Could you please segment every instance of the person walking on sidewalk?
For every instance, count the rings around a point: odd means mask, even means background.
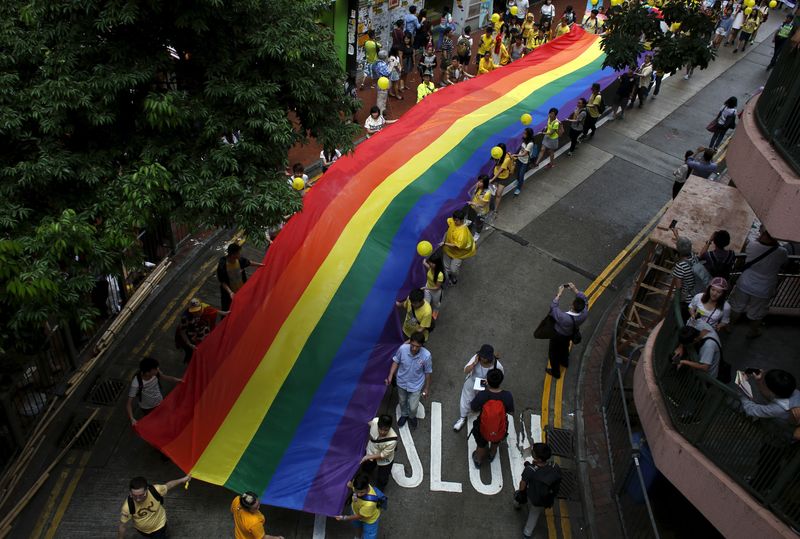
[[[403,323],[402,330],[406,338],[411,338],[412,335],[420,331],[426,339],[432,325],[432,309],[429,303],[425,301],[424,292],[420,289],[412,289],[406,300],[396,302],[396,307],[405,309],[406,312]]]
[[[370,485],[368,476],[359,473],[347,486],[354,492],[351,499],[352,515],[339,515],[334,518],[339,521],[349,521],[354,523],[359,530],[356,536],[361,539],[378,539],[378,534],[382,503],[387,497],[376,487]]]
[[[362,81],[359,90],[363,90],[368,78],[370,81],[371,87],[374,87],[373,82],[379,77],[374,74],[374,66],[378,58],[378,53],[381,47],[380,43],[375,38],[375,31],[371,29],[367,32],[368,39],[364,43],[363,48],[365,56],[365,61]]]
[[[194,351],[205,338],[215,327],[218,315],[226,316],[230,311],[219,311],[209,305],[202,302],[197,298],[193,298],[188,307],[181,315],[175,336],[175,343],[176,347],[183,350],[184,354],[184,364],[188,364],[191,361]]]
[[[619,83],[616,92],[616,98],[612,112],[613,119],[624,119],[625,110],[634,98],[635,91],[637,86],[633,68],[629,67],[625,72],[621,74],[618,78]]]
[[[542,147],[540,153],[534,166],[539,166],[543,160],[549,157],[550,161],[545,168],[550,169],[554,167],[555,152],[558,148],[560,135],[563,129],[557,117],[558,112],[558,108],[551,108],[548,113],[547,123],[543,132]]]
[[[773,38],[774,48],[773,54],[770,62],[767,67],[767,71],[775,66],[781,50],[786,42],[788,41],[795,31],[795,27],[793,23],[794,19],[793,15],[789,14],[786,17]]]
[[[561,377],[561,367],[568,368],[569,361],[570,343],[579,341],[579,328],[588,317],[588,300],[584,293],[578,289],[572,282],[559,286],[556,296],[551,303],[550,314],[555,321],[554,328],[555,336],[549,340],[549,361],[551,367],[546,369],[546,373],[557,379]],[[560,298],[566,288],[572,290],[576,296],[571,305],[571,309],[565,312],[559,307]]]
[[[253,262],[242,256],[241,257],[242,246],[236,243],[231,243],[227,248],[227,255],[220,258],[217,267],[217,278],[220,284],[221,306],[221,311],[229,311],[235,293],[239,291],[247,280],[246,268],[251,266],[262,267],[262,263]]]
[[[646,54],[644,60],[644,61],[635,74],[638,78],[637,91],[636,95],[631,102],[631,106],[635,102],[635,98],[638,97],[639,101],[639,108],[642,108],[648,96],[652,82],[653,69],[652,62],[652,54]]]
[[[494,160],[492,175],[490,182],[493,192],[493,208],[496,213],[499,213],[502,194],[513,178],[512,171],[514,167],[513,156],[507,150],[505,143],[498,143],[496,146],[502,150],[501,156]]]
[[[730,96],[724,103],[711,127],[713,130],[713,134],[709,144],[709,148],[716,150],[722,142],[728,130],[734,128],[736,124],[736,120],[738,100],[735,96]]]
[[[553,506],[559,491],[562,478],[562,474],[558,466],[550,462],[552,451],[546,443],[534,443],[532,447],[533,462],[525,462],[519,487],[515,495],[516,508],[520,508],[523,503],[527,505],[529,511],[527,520],[523,530],[523,539],[531,538],[541,515],[545,509]]]
[[[443,294],[443,288],[445,277],[444,264],[440,253],[438,256],[431,256],[426,260],[424,259],[422,263],[426,270],[426,284],[424,290],[424,300],[430,304],[432,311],[432,319],[437,321]]]
[[[275,536],[267,534],[264,529],[265,521],[265,516],[259,511],[260,501],[257,495],[253,491],[248,491],[235,497],[231,504],[230,509],[233,517],[234,525],[234,539],[284,539],[283,536]]]
[[[488,459],[491,463],[495,457],[500,444],[508,435],[508,414],[514,415],[514,403],[512,394],[508,391],[500,388],[505,376],[501,370],[494,368],[488,371],[486,381],[486,389],[477,393],[470,405],[471,411],[480,413],[473,423],[471,434],[475,438],[477,449],[472,455],[473,463],[477,469]]]
[[[446,276],[452,286],[457,284],[460,268],[464,260],[473,256],[476,254],[476,243],[472,234],[467,226],[465,221],[466,215],[464,211],[459,209],[455,211],[451,217],[447,219],[448,228],[444,240],[440,245],[443,249],[443,259]]]
[[[467,418],[471,409],[470,405],[477,394],[476,383],[485,388],[485,381],[490,370],[497,369],[504,373],[504,369],[497,356],[492,345],[488,344],[483,344],[475,355],[473,355],[464,367],[464,372],[466,377],[462,387],[459,406],[459,418],[453,426],[453,430],[457,432],[461,430],[466,422]]]
[[[375,485],[381,490],[385,490],[391,476],[391,470],[397,445],[398,436],[392,427],[392,416],[384,414],[372,419],[369,423],[369,437],[364,456],[361,461],[361,471],[369,476],[377,469]]]
[[[758,10],[754,9],[745,20],[739,33],[739,44],[734,48],[733,53],[737,53],[740,49],[744,52],[745,48],[750,42],[753,35],[757,30],[760,24],[759,14]]]
[[[189,474],[181,478],[162,484],[149,484],[144,477],[134,477],[129,484],[129,494],[122,506],[118,535],[118,539],[124,539],[126,532],[127,524],[132,521],[135,530],[144,536],[156,539],[167,539],[168,535],[166,512],[164,508],[164,498],[171,488],[185,484],[192,478]]]
[[[570,117],[564,121],[569,123],[570,127],[569,136],[571,142],[570,147],[567,153],[567,156],[572,156],[578,145],[578,137],[582,134],[584,127],[584,123],[588,114],[586,109],[587,101],[583,98],[579,98],[575,109]]]
[[[593,83],[591,89],[591,94],[587,102],[587,111],[588,113],[584,123],[583,133],[580,139],[592,138],[595,134],[597,122],[602,114],[603,100],[600,90],[600,85],[597,83]]]
[[[397,423],[400,428],[408,421],[412,429],[417,427],[417,409],[421,397],[428,397],[432,371],[432,361],[430,352],[424,347],[425,337],[422,332],[415,332],[408,342],[400,346],[392,359],[392,365],[385,381],[386,386],[390,385],[396,374],[396,383],[398,391],[398,398],[401,415]]]
[[[525,128],[523,134],[520,147],[517,153],[511,156],[517,161],[516,168],[517,183],[514,193],[515,197],[519,195],[524,185],[525,175],[529,167],[530,161],[533,155],[534,149],[534,134],[532,128]]]
[[[161,373],[158,361],[151,357],[145,357],[140,361],[138,371],[132,380],[129,388],[128,399],[126,405],[127,414],[133,427],[137,422],[133,413],[133,404],[136,400],[142,416],[146,416],[154,410],[163,401],[163,395],[160,384],[161,379],[181,384],[182,379]]]

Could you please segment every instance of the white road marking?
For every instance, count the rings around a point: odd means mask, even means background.
[[[508,433],[507,444],[511,475],[512,481],[512,485],[516,485],[516,483],[521,477],[524,467],[523,455],[515,441],[518,440],[513,416],[508,415]]]
[[[421,484],[423,480],[423,471],[421,462],[415,446],[413,438],[409,429],[408,423],[399,428],[399,433],[411,467],[411,477],[406,477],[403,464],[395,463],[392,466],[392,476],[397,484],[402,487],[409,488],[415,488]],[[400,418],[400,409],[398,404],[396,411],[396,416]]]
[[[431,434],[430,455],[431,459],[430,468],[430,490],[433,491],[462,493],[462,484],[458,482],[442,481],[442,422],[441,403],[437,402],[431,402]]]
[[[480,470],[476,469],[472,461],[472,454],[477,448],[475,441],[473,436],[469,435],[473,421],[478,416],[471,413],[467,420],[467,424],[470,428],[467,430],[468,434],[468,443],[467,462],[469,469],[470,482],[477,492],[486,495],[494,495],[500,492],[503,486],[502,475],[499,453],[490,466],[491,476],[491,481],[488,485],[484,483],[481,478]]]
[[[541,416],[537,414],[532,414],[531,419],[531,437],[534,443],[542,443],[542,435]]]
[[[325,539],[326,533],[326,515],[315,514],[313,533],[312,539]]]

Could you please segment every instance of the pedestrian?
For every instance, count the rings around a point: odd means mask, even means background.
[[[378,78],[374,72],[374,65],[378,58],[378,53],[381,47],[375,38],[375,31],[371,29],[367,31],[367,40],[363,43],[363,48],[365,56],[364,75],[359,90],[363,90],[365,84],[367,79],[370,79],[371,87],[374,87],[373,81]]]
[[[421,26],[420,18],[417,15],[417,7],[413,5],[408,8],[408,13],[404,17],[403,21],[405,26],[404,28],[406,33],[410,34],[413,38]]]
[[[470,404],[471,411],[480,413],[473,423],[471,434],[475,439],[477,447],[476,451],[472,453],[472,460],[477,469],[488,459],[491,463],[496,456],[499,445],[508,435],[508,414],[514,415],[514,403],[512,394],[508,391],[500,388],[505,376],[500,369],[494,368],[487,371],[486,389],[478,392]]]
[[[730,305],[726,299],[729,288],[727,280],[721,277],[714,277],[710,282],[706,290],[695,295],[689,306],[690,319],[689,325],[695,326],[696,321],[701,321],[710,325],[716,332],[720,332],[730,324]]]
[[[449,28],[445,28],[442,34],[441,42],[439,48],[441,52],[441,67],[442,71],[446,70],[454,57],[454,46],[452,36],[452,30]]]
[[[701,251],[699,257],[704,264],[711,277],[720,277],[726,280],[730,280],[730,276],[736,259],[735,253],[727,248],[731,241],[729,232],[725,230],[719,230],[714,232]],[[713,245],[714,249],[708,249]]]
[[[715,31],[715,35],[712,41],[712,46],[717,50],[721,44],[727,37],[732,27],[734,19],[732,7],[726,7],[720,19],[717,23]]]
[[[219,311],[197,298],[193,298],[186,309],[181,315],[175,334],[175,346],[184,351],[184,364],[188,364],[191,360],[195,349],[215,327],[218,315],[226,316],[230,311]]]
[[[392,365],[385,382],[388,387],[395,378],[398,391],[398,402],[401,415],[397,423],[400,428],[408,421],[412,429],[417,428],[417,410],[421,396],[425,398],[429,395],[432,369],[432,361],[430,352],[423,346],[426,339],[424,332],[418,331],[411,335],[409,342],[405,343],[400,346],[392,359]]]
[[[391,71],[388,62],[388,53],[384,50],[378,51],[377,59],[373,65],[372,69],[375,79],[385,78],[389,79],[391,75]],[[390,81],[390,88],[384,89],[378,86],[376,92],[376,105],[384,116],[387,116],[387,105],[389,90],[392,86]]]
[[[516,25],[522,26],[526,19],[528,13],[529,5],[529,0],[516,0],[517,13],[516,16]]]
[[[443,249],[443,259],[446,276],[450,284],[454,286],[457,285],[460,268],[464,260],[473,256],[476,254],[476,243],[471,232],[465,222],[466,213],[462,210],[456,210],[451,217],[447,219],[448,228],[446,232],[444,240],[440,245]]]
[[[422,82],[418,85],[417,90],[417,104],[421,101],[426,97],[436,91],[435,85],[432,81],[433,77],[433,71],[427,70],[422,73]]]
[[[715,151],[711,148],[707,148],[699,147],[694,155],[687,160],[687,164],[691,170],[691,174],[707,179],[718,170],[718,166],[713,160]]]
[[[655,99],[659,95],[662,82],[666,72],[662,69],[654,69],[654,77],[653,94],[650,99]]]
[[[443,261],[440,253],[436,256],[432,255],[427,259],[423,259],[423,265],[426,270],[426,284],[424,290],[424,300],[430,304],[432,312],[432,319],[437,321],[443,294],[443,287],[445,279],[445,275]]]
[[[340,150],[335,148],[328,147],[324,149],[320,152],[320,160],[322,164],[322,169],[323,173],[327,171],[333,163],[339,159],[342,155]]]
[[[499,143],[495,146],[501,149],[502,153],[500,157],[494,160],[492,175],[490,179],[490,185],[493,191],[494,212],[499,213],[502,194],[504,190],[513,180],[514,162],[504,143]]]
[[[587,101],[587,115],[584,121],[584,126],[583,133],[579,140],[584,140],[587,138],[591,138],[595,135],[597,121],[598,121],[603,111],[604,106],[599,83],[593,83],[591,87],[591,94]]]
[[[580,342],[580,334],[579,329],[588,316],[588,300],[584,293],[578,289],[572,282],[559,286],[559,287],[550,307],[550,315],[555,320],[554,329],[555,336],[549,340],[548,352],[550,368],[546,368],[546,373],[557,379],[561,377],[561,366],[566,370],[569,365],[570,344]],[[571,304],[571,309],[565,312],[559,306],[560,297],[567,287],[574,292],[576,297]]]
[[[691,168],[688,164],[688,160],[694,156],[695,151],[691,150],[686,150],[684,158],[684,162],[672,172],[674,180],[672,190],[672,198],[675,199],[683,187],[691,172]]]
[[[759,14],[758,10],[754,9],[746,18],[739,33],[739,44],[734,48],[733,53],[737,53],[740,49],[740,47],[743,52],[750,41],[753,35],[757,30],[759,26]]]
[[[391,35],[392,42],[391,43],[391,48],[395,48],[400,49],[402,48],[405,32],[405,24],[403,19],[399,19],[395,21],[393,29]]]
[[[221,311],[229,311],[235,294],[241,289],[247,280],[246,268],[252,266],[259,267],[263,267],[262,263],[253,262],[241,255],[242,247],[236,243],[231,243],[227,248],[227,255],[220,258],[217,267],[216,275],[220,285],[221,305]],[[303,183],[308,183],[307,176]]]
[[[572,5],[567,5],[564,12],[564,15],[563,15],[566,19],[568,24],[571,25],[575,23],[576,19],[576,15],[575,13]]]
[[[514,497],[517,509],[523,503],[527,504],[529,513],[523,530],[523,538],[528,539],[532,537],[539,519],[544,510],[553,506],[559,491],[562,478],[562,474],[558,465],[551,463],[552,451],[546,443],[537,442],[532,445],[532,462],[525,462],[519,487]]]
[[[545,0],[545,1],[540,8],[540,25],[544,23],[550,23],[554,18],[556,13],[556,9],[551,0]]]
[[[726,364],[725,368],[721,365],[722,355],[721,341],[718,334],[711,325],[704,321],[691,319],[678,333],[678,346],[675,351],[672,359],[677,369],[685,366],[695,370],[707,373],[710,377],[725,383],[730,383],[730,366]],[[692,346],[697,353],[697,360],[687,352]]]
[[[708,130],[713,133],[709,146],[712,149],[716,150],[722,142],[728,130],[735,128],[737,111],[738,99],[734,96],[730,96],[724,103],[713,122],[709,126]]]
[[[678,261],[674,264],[672,274],[674,281],[674,288],[677,294],[679,294],[678,298],[682,319],[684,323],[688,321],[689,317],[688,306],[695,294],[695,275],[693,271],[693,267],[698,261],[693,251],[692,241],[687,238],[679,236],[676,228],[671,228],[675,237],[676,251],[678,255]]]
[[[389,70],[389,77],[390,83],[389,96],[393,97],[399,100],[403,99],[400,88],[400,83],[402,67],[401,56],[398,47],[392,47],[389,52],[387,63],[387,66]]]
[[[473,76],[466,72],[464,64],[462,65],[458,57],[453,57],[442,78],[442,86],[452,85],[469,78],[473,78]]]
[[[185,484],[192,478],[188,475],[181,478],[162,484],[149,484],[144,477],[134,477],[129,484],[129,494],[122,506],[118,535],[119,539],[124,539],[127,523],[132,521],[135,530],[144,536],[156,539],[166,539],[168,535],[167,515],[164,506],[164,498],[172,488]]]
[[[741,4],[736,4],[734,7],[734,16],[730,31],[728,35],[728,38],[725,43],[725,46],[730,46],[734,43],[738,34],[744,23],[744,6]]]
[[[592,9],[583,21],[581,25],[586,32],[593,34],[598,34],[602,33],[602,21],[598,18],[599,12],[597,9]]]
[[[552,39],[554,39],[563,35],[570,32],[571,27],[565,16],[562,16],[557,25],[553,30]]]
[[[498,65],[493,62],[491,52],[487,51],[483,55],[479,63],[478,70],[478,75],[490,72],[499,67]]]
[[[472,47],[473,47],[473,39],[471,36],[471,26],[468,25],[464,27],[463,31],[457,40],[455,48],[456,56],[461,64],[465,70],[470,63]]]
[[[440,33],[437,45],[437,48],[443,52],[445,51],[445,39],[449,34],[455,30],[456,26],[454,22],[450,6],[445,5],[442,9],[440,21],[438,28]],[[450,34],[451,42],[450,50],[452,50],[452,34]],[[449,57],[448,55],[445,65],[449,64]]]
[[[432,309],[429,303],[425,299],[424,291],[420,289],[412,289],[406,299],[395,303],[396,307],[405,309],[406,313],[404,319],[402,329],[405,336],[409,338],[414,334],[421,331],[426,339],[432,326]]]
[[[400,83],[400,90],[403,91],[408,87],[408,75],[414,72],[414,60],[413,37],[409,32],[404,33],[403,45],[400,51],[402,58],[402,67]]]
[[[632,101],[637,86],[633,68],[630,67],[618,77],[619,84],[615,93],[616,97],[612,114],[615,119],[624,119],[625,110]]]
[[[776,419],[787,425],[797,422],[793,419],[793,410],[800,408],[800,392],[797,388],[796,378],[790,373],[780,369],[771,369],[764,372],[759,369],[752,369],[753,373],[747,376],[753,380],[758,391],[768,402],[763,404],[758,403],[744,395],[740,396],[743,412],[753,418]]]
[[[522,32],[521,34],[525,43],[526,52],[530,52],[532,48],[529,41],[534,31],[534,27],[535,23],[533,13],[529,12],[526,17],[525,21],[522,26]]]
[[[762,322],[768,313],[770,300],[776,293],[780,269],[788,258],[788,251],[773,238],[762,224],[759,237],[756,242],[750,242],[745,250],[746,258],[745,264],[730,297],[733,322],[737,321],[745,313],[750,322],[750,328],[745,337],[750,338],[756,338],[762,334]]]
[[[775,66],[781,50],[785,44],[787,42],[794,32],[793,15],[789,14],[785,18],[783,22],[777,31],[773,38],[774,48],[773,54],[770,62],[767,67],[768,70]]]
[[[545,159],[549,157],[550,161],[545,168],[550,169],[554,167],[555,152],[558,148],[559,142],[559,138],[563,131],[561,124],[557,118],[558,108],[551,108],[548,113],[547,123],[543,131],[542,150],[539,155],[535,164],[537,167]]]
[[[488,52],[490,55],[490,61],[491,59],[491,52],[495,43],[494,31],[492,25],[487,25],[484,30],[484,33],[481,37],[476,56],[476,64],[480,65]],[[479,69],[478,74],[481,73]]]
[[[139,364],[139,369],[130,384],[126,406],[127,414],[133,427],[137,424],[133,411],[133,402],[137,403],[142,416],[146,416],[154,410],[163,401],[163,395],[160,383],[161,379],[177,383],[181,383],[183,379],[174,377],[161,373],[158,361],[151,357],[144,357]]]
[[[522,34],[516,34],[510,49],[510,58],[512,62],[519,59],[523,57],[525,53],[525,46],[523,42]]]
[[[481,392],[485,386],[488,372],[493,369],[498,369],[504,373],[504,369],[497,356],[492,345],[488,344],[483,344],[477,353],[473,355],[464,367],[464,373],[466,377],[462,387],[459,405],[459,418],[453,426],[453,430],[457,432],[463,428],[471,409],[470,405],[480,389]]]
[[[339,515],[334,518],[339,521],[350,521],[358,528],[359,532],[357,536],[361,539],[378,539],[379,522],[381,514],[381,505],[386,499],[385,495],[378,489],[370,485],[368,476],[360,474],[346,485],[353,491],[351,502],[352,515]]]
[[[414,35],[414,43],[415,54],[419,62],[425,50],[429,46],[434,47],[431,38],[431,25],[426,16],[426,10],[422,9],[418,15],[420,22],[420,26]]]
[[[370,112],[365,121],[364,127],[366,131],[366,137],[369,138],[382,130],[385,126],[396,122],[398,120],[386,120],[383,116],[380,110],[376,105],[370,108]]]
[[[525,175],[529,167],[531,158],[534,158],[534,134],[532,128],[525,128],[523,134],[518,153],[511,155],[516,161],[516,174],[517,184],[514,193],[515,197],[519,195],[524,185]]]
[[[251,491],[247,491],[233,499],[230,508],[233,517],[234,525],[234,539],[284,539],[283,536],[275,536],[266,534],[264,527],[265,525],[265,517],[260,511],[260,501],[257,495]]]
[[[646,54],[643,63],[636,72],[635,74],[638,78],[638,82],[636,91],[636,95],[631,101],[631,106],[635,101],[635,99],[638,95],[639,101],[639,108],[642,108],[649,92],[652,81],[653,68],[652,65],[652,54]]]
[[[391,476],[391,470],[394,459],[398,436],[392,427],[393,421],[390,415],[384,414],[372,419],[369,423],[369,436],[365,454],[361,461],[361,471],[369,476],[377,469],[375,485],[381,490],[385,491]]]
[[[432,75],[437,64],[437,61],[435,51],[432,44],[425,47],[424,54],[420,58],[418,65],[418,71],[422,79],[424,72],[429,71]]]
[[[577,103],[576,108],[568,119],[564,121],[569,123],[570,126],[569,135],[571,143],[567,155],[571,157],[577,148],[579,136],[583,133],[584,125],[588,113],[586,107],[588,102],[583,98],[579,98]]]
[[[488,175],[480,175],[474,189],[473,197],[468,201],[467,212],[467,219],[472,221],[471,227],[473,231],[473,237],[475,242],[477,242],[483,229],[487,217],[490,211],[492,192],[490,183],[490,179]]]

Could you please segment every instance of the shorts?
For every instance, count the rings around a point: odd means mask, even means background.
[[[393,82],[399,81],[400,77],[400,73],[394,70],[392,70],[389,76],[389,80]]]
[[[728,301],[733,312],[740,313],[745,313],[750,320],[761,320],[767,315],[769,310],[770,298],[761,298],[753,296],[740,290],[738,286],[734,286]]]
[[[746,42],[750,40],[752,34],[744,31],[739,32],[739,41],[744,42]]]
[[[169,533],[166,523],[162,528],[150,533],[143,532],[137,529],[136,530],[141,536],[157,539],[168,539]]]
[[[558,149],[559,144],[559,140],[552,138],[549,136],[544,136],[542,143],[542,147],[549,149],[554,151]]]
[[[502,179],[498,178],[495,182],[499,185],[501,185],[504,187],[508,187],[512,182],[516,181],[516,174],[509,174],[508,178]]]
[[[353,525],[358,529],[362,529],[361,539],[377,539],[380,519],[380,517],[375,523],[369,524],[359,520],[353,521]]]
[[[718,27],[715,32],[717,36],[723,36],[727,35],[728,32],[723,28],[722,27]]]

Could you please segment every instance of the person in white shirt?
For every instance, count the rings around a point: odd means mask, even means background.
[[[320,153],[320,159],[322,163],[322,167],[323,173],[326,172],[329,167],[342,156],[341,151],[334,148],[333,151],[329,150],[322,150]]]
[[[365,122],[364,127],[367,132],[366,136],[368,138],[382,130],[387,125],[396,122],[397,120],[385,120],[380,110],[376,105],[370,108],[370,113]]]
[[[464,373],[466,376],[462,389],[459,408],[460,416],[453,426],[454,431],[461,431],[471,410],[470,404],[475,397],[479,390],[475,389],[476,383],[485,388],[485,384],[481,385],[481,380],[485,381],[489,371],[496,368],[503,372],[505,371],[497,356],[492,345],[484,344],[477,353],[473,355],[464,367]]]
[[[638,78],[637,91],[637,95],[639,99],[639,108],[642,108],[645,101],[649,93],[653,70],[652,63],[652,54],[646,54],[643,63],[635,73]],[[631,105],[632,107],[633,102],[632,100]]]
[[[529,0],[516,0],[517,13],[516,17],[520,26],[524,23],[529,7]]]
[[[160,383],[162,379],[177,383],[181,383],[182,379],[162,374],[159,368],[159,362],[151,357],[144,357],[140,362],[138,371],[131,382],[126,405],[127,413],[132,426],[136,425],[137,421],[133,413],[133,404],[136,400],[143,416],[147,415],[160,405],[163,399]]]
[[[555,15],[556,9],[551,0],[545,0],[540,9],[541,15],[540,24],[544,23],[545,21],[550,22],[552,21]]]
[[[394,459],[398,436],[392,427],[393,421],[391,416],[386,414],[373,418],[369,423],[369,436],[365,455],[361,461],[361,470],[365,473],[370,474],[377,468],[377,476],[374,485],[381,490],[385,490],[391,475],[391,470]]]

